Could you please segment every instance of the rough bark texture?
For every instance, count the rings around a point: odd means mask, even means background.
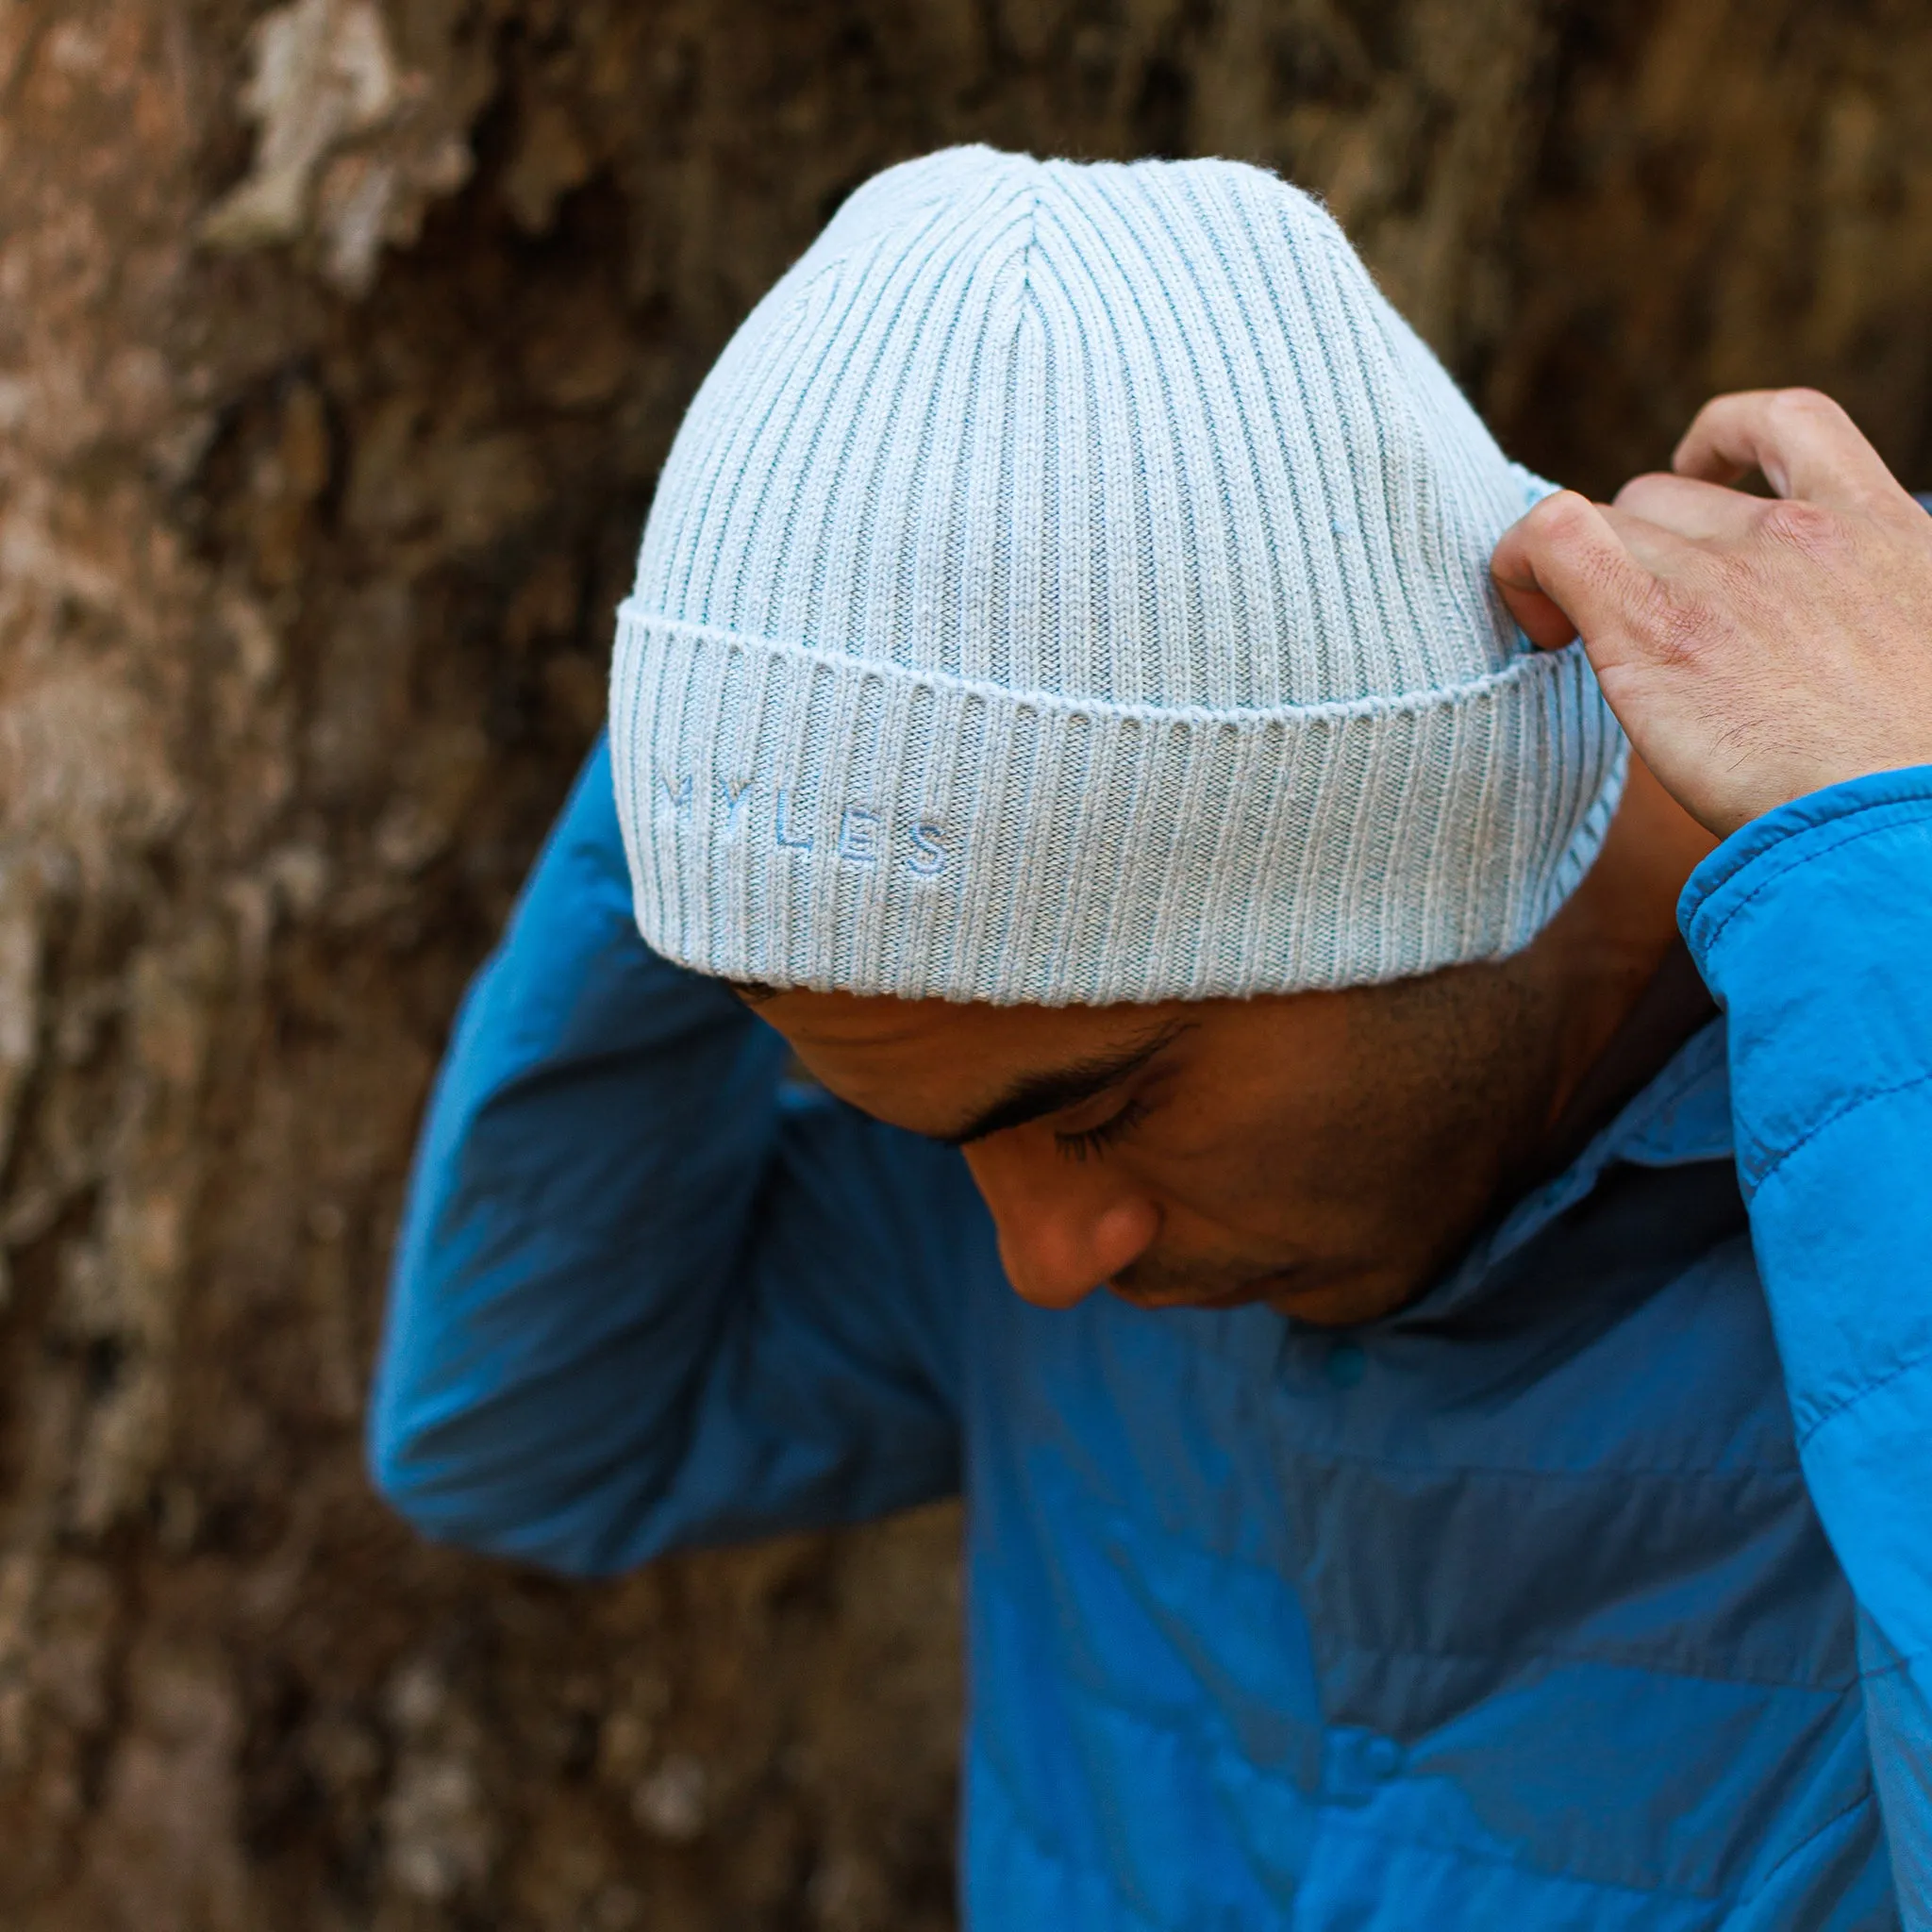
[[[582,1590],[416,1544],[368,1496],[357,1435],[388,1243],[417,1111],[454,1006],[599,718],[609,616],[680,405],[735,322],[853,184],[891,158],[963,138],[1097,154],[1211,150],[1262,159],[1327,193],[1391,288],[1528,461],[1590,485],[1659,460],[1696,401],[1715,386],[1808,379],[1835,389],[1916,478],[1932,475],[1927,308],[1932,265],[1932,35],[1904,0],[0,0],[0,1922],[22,1929],[929,1927],[948,1924],[958,1609],[952,1515],[671,1564],[622,1585]]]

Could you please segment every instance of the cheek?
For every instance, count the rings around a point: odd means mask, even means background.
[[[1174,1124],[1174,1129],[1138,1154],[1133,1165],[1142,1181],[1175,1210],[1210,1222],[1230,1224],[1266,1224],[1307,1196],[1305,1138],[1270,1115],[1224,1113]]]
[[[1386,1190],[1378,1185],[1381,1167],[1372,1134],[1365,1143],[1361,1121],[1350,1108],[1311,1104],[1312,1095],[1286,1108],[1274,1096],[1236,1094],[1220,1108],[1209,1103],[1175,1115],[1158,1148],[1151,1142],[1137,1166],[1147,1186],[1166,1202],[1176,1235],[1184,1221],[1249,1234],[1305,1238],[1311,1229],[1355,1223],[1370,1204],[1386,1214]]]

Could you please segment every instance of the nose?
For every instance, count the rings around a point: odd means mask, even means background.
[[[1042,1307],[1070,1307],[1125,1270],[1152,1245],[1160,1228],[1159,1208],[1119,1176],[1092,1168],[1072,1168],[1048,1146],[1028,1145],[1036,1138],[1023,1129],[965,1150],[968,1165],[993,1217],[1003,1263],[1009,1282],[1023,1298]]]

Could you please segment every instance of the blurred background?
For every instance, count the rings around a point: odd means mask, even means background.
[[[1211,152],[1260,160],[1326,195],[1377,273],[1524,461],[1596,491],[1662,460],[1698,402],[1722,387],[1810,381],[1840,396],[1910,484],[1932,483],[1932,21],[1902,0],[0,0],[0,1922],[16,1932],[427,1932],[427,1928],[904,1928],[948,1926],[958,1603],[951,1514],[665,1565],[624,1584],[581,1589],[417,1544],[371,1500],[359,1468],[359,1410],[412,1129],[454,1008],[601,717],[608,639],[657,471],[688,395],[735,324],[858,180],[895,158],[967,139],[1095,157]]]

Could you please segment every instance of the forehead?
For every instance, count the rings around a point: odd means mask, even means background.
[[[806,1057],[823,1056],[855,1066],[970,1067],[1092,1050],[1139,1032],[1171,1008],[1145,1007],[1027,1007],[784,990],[759,996],[754,1009]]]
[[[754,1009],[786,1038],[808,1070],[838,1094],[879,1117],[927,1132],[943,1132],[1015,1082],[1046,1069],[1117,1052],[1182,1009],[1176,1002],[1162,1006],[1041,1008],[784,991],[759,998]],[[1190,1017],[1199,1017],[1205,1008],[1189,1008]]]

